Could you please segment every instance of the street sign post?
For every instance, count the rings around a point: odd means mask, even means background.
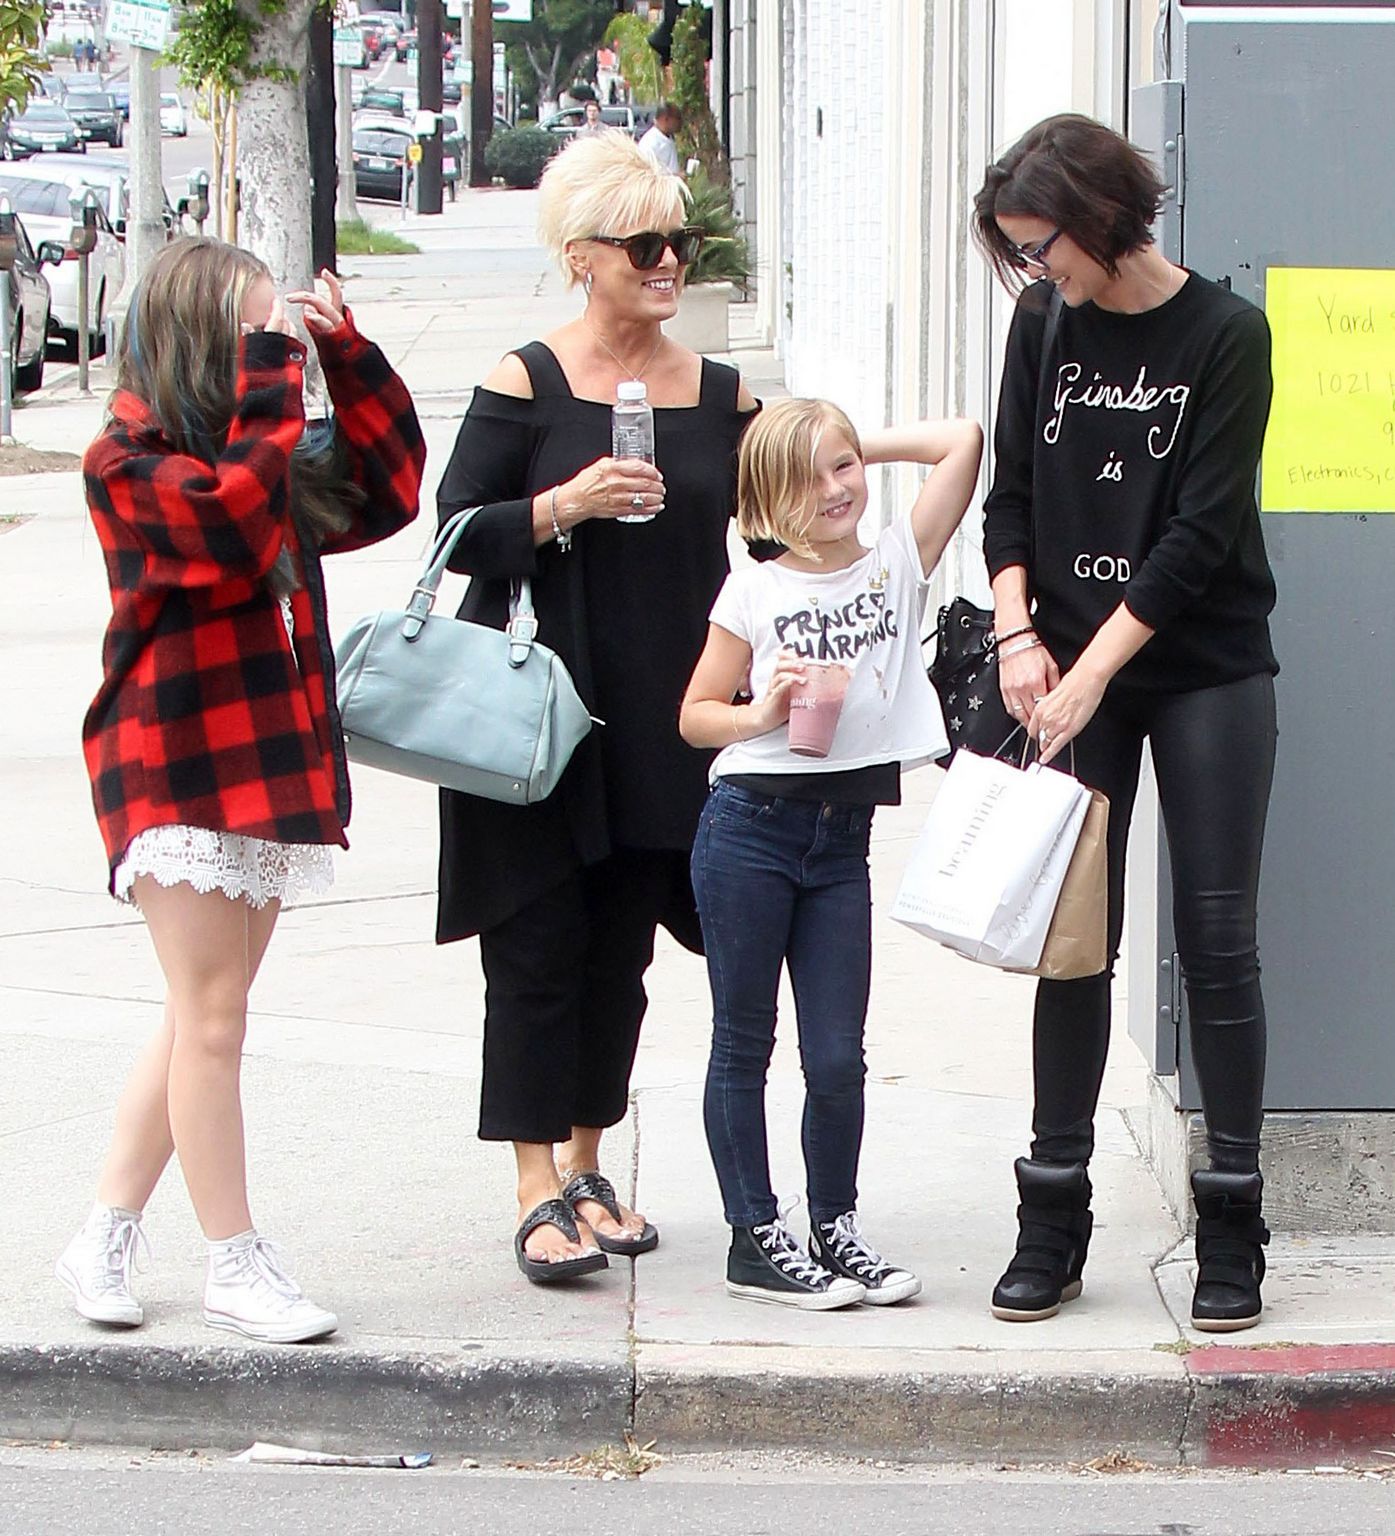
[[[361,35],[355,27],[336,25],[333,32],[333,61],[336,67],[355,68],[363,61],[363,47]]]
[[[168,41],[171,17],[171,0],[109,0],[105,28],[108,40],[124,41],[134,46],[159,52],[164,50]]]
[[[494,21],[529,22],[533,21],[533,0],[492,0],[492,13]]]

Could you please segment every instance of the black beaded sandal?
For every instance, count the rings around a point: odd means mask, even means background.
[[[588,1200],[597,1202],[618,1225],[623,1222],[616,1190],[608,1179],[596,1171],[583,1171],[572,1175],[563,1188],[562,1197],[574,1211],[579,1202]],[[654,1226],[646,1222],[643,1231],[635,1237],[615,1237],[595,1230],[596,1241],[605,1253],[632,1257],[651,1251],[659,1245],[659,1233]]]
[[[539,1204],[524,1218],[515,1235],[514,1245],[519,1268],[530,1282],[543,1286],[608,1268],[608,1260],[604,1251],[553,1261],[532,1258],[525,1250],[526,1239],[538,1226],[553,1225],[570,1241],[580,1242],[580,1234],[572,1209],[565,1199],[553,1198]]]

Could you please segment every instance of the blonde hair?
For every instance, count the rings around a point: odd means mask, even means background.
[[[580,274],[567,256],[568,243],[598,235],[614,235],[651,229],[669,230],[683,223],[690,193],[680,178],[668,174],[622,130],[611,130],[574,140],[549,163],[541,178],[538,226],[539,237],[554,256],[569,288],[580,282]]]
[[[813,462],[827,430],[839,431],[860,460],[864,457],[860,439],[851,421],[839,407],[825,400],[793,398],[767,405],[747,429],[741,441],[738,466],[737,531],[746,541],[777,542],[812,560],[820,558],[807,539],[807,533],[817,512]]]

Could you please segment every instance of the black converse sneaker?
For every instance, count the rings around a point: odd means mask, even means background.
[[[780,1217],[773,1222],[751,1228],[733,1228],[727,1268],[726,1290],[732,1296],[805,1310],[830,1310],[850,1306],[862,1300],[866,1293],[863,1283],[835,1274],[810,1259]]]
[[[917,1295],[922,1289],[921,1280],[912,1273],[894,1266],[884,1259],[864,1237],[856,1211],[849,1211],[830,1223],[811,1223],[810,1257],[834,1274],[860,1283],[866,1289],[861,1303],[876,1306],[890,1305]]]

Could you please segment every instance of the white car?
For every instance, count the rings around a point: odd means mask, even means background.
[[[18,172],[16,168],[7,166],[0,170],[0,191],[7,193],[15,212],[21,214],[34,246],[51,239],[68,248],[73,224],[69,200],[72,192],[85,190],[81,176],[49,180]],[[99,200],[96,209],[97,244],[89,259],[89,328],[94,354],[100,344],[106,313],[121,291],[124,279],[124,251]],[[46,268],[51,291],[50,334],[56,334],[70,346],[76,347],[78,324],[77,299],[79,262],[75,255],[68,255],[60,265]]]
[[[185,109],[179,96],[174,93],[162,93],[160,99],[160,125],[162,134],[184,138],[188,135],[188,121]]]

